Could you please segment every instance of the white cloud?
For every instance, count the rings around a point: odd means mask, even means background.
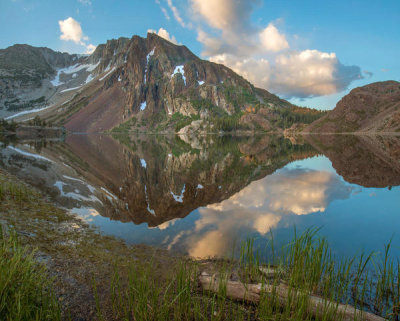
[[[85,47],[85,54],[91,54],[95,50],[96,46],[92,44],[85,44],[90,39],[84,35],[80,23],[71,17],[64,20],[60,20],[59,23],[60,30],[62,34],[60,35],[60,39],[66,41],[71,41],[75,43]]]
[[[179,44],[178,43],[176,39],[173,35],[171,37],[169,33],[166,29],[162,28],[161,28],[157,31],[152,29],[148,29],[147,33],[152,33],[156,34],[161,37],[175,44]]]
[[[243,0],[191,0],[192,8],[194,15],[194,20],[200,21],[197,30],[197,40],[203,44],[203,50],[202,55],[207,57],[212,61],[225,64],[257,86],[288,97],[308,97],[332,94],[344,90],[352,81],[362,78],[362,74],[360,68],[356,66],[343,66],[334,53],[328,53],[315,50],[291,50],[286,35],[279,30],[275,24],[271,22],[264,28],[258,28],[253,25],[250,18],[255,6],[259,4],[258,0],[247,1]],[[279,25],[283,20],[277,19]]]
[[[335,79],[335,72],[338,65],[338,61],[334,53],[326,53],[315,50],[307,50],[299,52],[291,52],[287,54],[282,54],[276,57],[275,61],[273,77],[271,81],[271,85],[274,90],[286,95],[305,96],[311,96],[326,95],[334,93],[338,91],[337,85]]]
[[[226,65],[252,83],[259,87],[265,88],[269,88],[271,76],[272,68],[268,60],[263,58],[252,58],[254,57],[246,58],[238,57],[235,55],[227,54],[223,54],[210,57],[210,61]]]
[[[266,28],[259,33],[260,40],[263,47],[266,51],[278,52],[283,50],[289,48],[289,45],[286,39],[285,35],[281,34],[275,26],[271,23],[266,27]]]
[[[229,54],[219,55],[210,57],[211,61],[226,65],[244,77],[257,86],[282,95],[286,97],[308,97],[326,95],[332,94],[344,90],[353,80],[361,78],[360,68],[356,66],[345,66],[341,64],[334,53],[326,53],[315,50],[306,50],[302,51],[292,51],[280,54],[270,60],[263,58],[244,58]]]
[[[249,31],[254,29],[250,22],[250,18],[254,5],[258,5],[261,1],[257,0],[221,0],[217,1],[213,0],[192,0],[192,7],[196,13],[200,14],[206,21],[209,25],[217,29],[219,29],[225,32],[230,31]]]
[[[59,20],[59,25],[61,33],[60,39],[67,41],[72,41],[77,44],[83,45],[84,44],[83,40],[87,40],[89,39],[85,36],[84,36],[79,22],[78,22],[71,17],[68,18],[64,20]]]

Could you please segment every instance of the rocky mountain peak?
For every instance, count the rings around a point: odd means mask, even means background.
[[[43,117],[55,124],[63,125],[71,131],[92,132],[108,130],[122,125],[126,129],[137,130],[178,131],[184,127],[188,126],[196,130],[221,130],[228,131],[240,128],[251,130],[261,129],[266,130],[276,129],[280,111],[292,109],[293,105],[262,89],[256,88],[246,80],[225,66],[200,59],[183,45],[176,45],[153,33],[148,33],[146,38],[139,37],[112,39],[101,45],[89,56],[81,56],[55,52],[46,48],[35,48],[26,55],[31,62],[34,56],[48,69],[38,77],[36,91],[25,91],[11,90],[3,100],[5,112],[20,111],[25,115],[24,109],[32,109],[40,112]]]

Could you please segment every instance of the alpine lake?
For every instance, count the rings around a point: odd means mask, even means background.
[[[192,138],[173,135],[75,135],[67,135],[63,140],[21,140],[14,143],[2,142],[0,146],[0,167],[42,191],[45,196],[99,229],[103,234],[115,236],[131,244],[144,244],[164,248],[198,258],[235,256],[235,248],[248,238],[252,238],[256,248],[262,251],[271,241],[277,249],[293,238],[294,233],[301,233],[311,228],[318,229],[318,234],[325,237],[337,257],[348,257],[364,253],[380,253],[391,240],[391,256],[400,258],[400,136],[334,135],[310,135],[288,138],[268,135],[242,136],[210,135]]]

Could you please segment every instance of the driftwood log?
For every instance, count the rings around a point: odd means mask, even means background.
[[[275,292],[281,306],[286,306],[290,294],[301,295],[302,293],[289,288],[287,285],[281,284],[276,286],[265,284],[246,284],[236,281],[224,280],[223,282],[217,277],[208,275],[207,273],[203,272],[199,277],[200,284],[204,290],[216,293],[219,293],[221,287],[226,288],[226,297],[235,300],[258,304],[260,300],[261,293],[271,294]],[[331,308],[335,310],[337,314],[342,316],[342,320],[347,321],[352,321],[358,319],[365,321],[383,321],[387,320],[374,314],[362,311],[351,306],[329,301],[313,295],[309,295],[309,309],[313,316],[318,316],[323,310]]]

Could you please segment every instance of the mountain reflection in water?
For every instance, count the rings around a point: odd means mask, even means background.
[[[294,225],[301,230],[311,226],[324,226],[323,231],[336,244],[340,244],[350,223],[356,231],[361,219],[375,225],[355,233],[357,240],[347,237],[343,238],[354,243],[353,251],[377,241],[387,242],[400,223],[399,188],[391,188],[400,184],[400,138],[395,136],[381,137],[359,136],[306,136],[299,141],[273,136],[231,137],[225,136],[209,136],[193,139],[186,137],[150,136],[69,135],[64,142],[52,142],[45,144],[27,141],[16,146],[2,146],[0,166],[41,189],[61,205],[94,224],[107,233],[122,237],[129,242],[159,245],[184,252],[195,257],[220,256],[229,253],[233,245],[248,236],[256,236],[260,244],[268,239],[270,230],[285,239],[289,238]],[[380,239],[370,235],[374,228],[387,229]],[[345,214],[347,223],[337,219]],[[345,252],[342,245],[337,248],[337,252]],[[373,204],[369,195],[376,195]],[[378,215],[384,206],[386,212]],[[384,217],[387,223],[378,222]],[[40,151],[40,157],[33,155]]]

